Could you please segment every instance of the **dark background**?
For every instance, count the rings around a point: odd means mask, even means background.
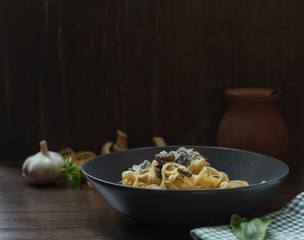
[[[38,151],[40,140],[47,139],[50,150],[57,151],[65,147],[72,147],[75,151],[90,150],[98,154],[103,143],[115,140],[117,128],[128,134],[128,144],[130,148],[152,145],[152,136],[162,136],[168,144],[192,144],[215,145],[218,125],[227,107],[224,89],[239,87],[261,87],[270,88],[283,87],[283,94],[279,103],[279,108],[286,123],[289,135],[289,147],[285,159],[294,173],[301,169],[304,156],[304,119],[303,98],[304,83],[304,2],[300,0],[152,0],[126,0],[122,1],[104,0],[0,0],[0,146],[1,160],[22,160]]]

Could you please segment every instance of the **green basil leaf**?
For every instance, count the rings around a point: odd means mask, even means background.
[[[81,169],[82,164],[76,164],[72,163],[72,157],[70,157],[64,160],[64,167],[60,169],[65,174],[65,178],[67,182],[70,187],[76,189],[80,189],[81,185],[82,174]]]
[[[233,214],[231,218],[230,224],[232,231],[237,238],[241,240],[262,240],[265,238],[268,226],[271,224],[272,220],[270,219],[264,219],[254,218],[250,220],[246,218],[241,217],[237,214]]]

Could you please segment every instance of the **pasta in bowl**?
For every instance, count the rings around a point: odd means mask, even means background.
[[[148,160],[144,160],[141,164],[132,166],[129,170],[123,172],[121,184],[136,187],[142,187],[158,189],[205,189],[224,188],[228,188],[248,186],[248,182],[240,180],[236,180],[230,181],[228,175],[210,166],[210,164],[205,157],[202,156],[199,152],[195,151],[191,148],[180,147],[175,151],[171,151],[169,152],[163,151],[155,155],[155,159],[152,163]]]
[[[87,179],[101,196],[106,203],[116,211],[134,222],[146,223],[155,225],[184,226],[201,226],[228,223],[233,213],[246,217],[256,210],[279,185],[287,176],[289,169],[287,165],[281,161],[272,157],[252,152],[228,148],[200,146],[165,146],[163,147],[152,147],[132,149],[101,155],[89,160],[82,166],[82,170]],[[183,151],[187,152],[187,158],[179,158],[180,155],[186,155]],[[200,178],[206,180],[204,184],[199,184]],[[161,178],[155,176],[160,169]],[[137,184],[135,178],[141,176],[142,180],[137,179]],[[235,185],[239,180],[243,183]],[[159,165],[155,171],[155,164]]]

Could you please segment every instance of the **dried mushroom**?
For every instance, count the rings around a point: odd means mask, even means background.
[[[166,143],[162,137],[154,137],[153,136],[152,141],[156,146],[166,146]]]
[[[113,142],[107,142],[104,144],[103,145],[101,149],[101,154],[104,154],[116,151],[127,150],[127,135],[120,130],[117,130],[117,138],[115,143]]]

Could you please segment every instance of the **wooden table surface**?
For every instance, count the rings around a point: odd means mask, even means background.
[[[127,219],[110,208],[96,191],[84,185],[81,190],[76,190],[60,185],[51,185],[39,187],[30,184],[21,176],[21,163],[11,162],[0,162],[0,239],[103,239],[180,239],[191,239],[189,233],[190,229],[176,229],[160,228],[156,229],[152,227],[135,225]],[[266,213],[276,210],[284,206],[288,202],[297,194],[303,191],[302,186],[294,184],[294,180],[289,177],[280,187],[277,191],[272,194],[262,207],[260,207],[252,216],[261,216]]]

